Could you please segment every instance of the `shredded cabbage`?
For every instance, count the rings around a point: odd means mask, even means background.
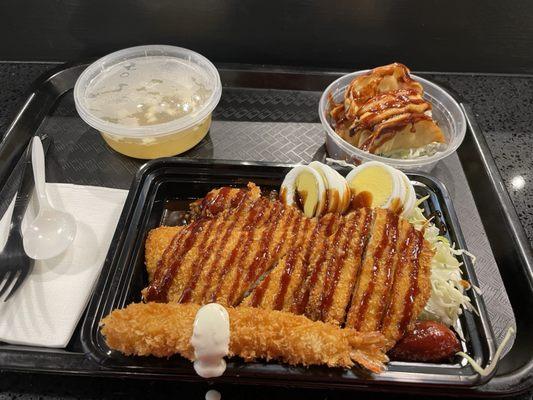
[[[438,152],[443,151],[447,148],[447,144],[438,142],[432,142],[426,145],[416,148],[399,149],[397,150],[382,153],[377,155],[389,158],[402,159],[415,159],[419,158],[432,156]]]
[[[430,298],[419,318],[439,321],[449,326],[454,326],[464,309],[477,313],[469,299],[464,293],[471,285],[463,280],[460,268],[461,264],[455,257],[466,253],[475,263],[475,256],[463,249],[457,249],[444,237],[439,235],[439,229],[424,216],[420,204],[428,198],[419,199],[412,213],[408,220],[418,229],[425,228],[425,239],[432,244],[435,250],[431,265],[431,280],[432,289]],[[494,372],[503,351],[515,333],[515,327],[509,327],[503,340],[498,347],[493,359],[484,369],[470,356],[464,352],[458,352],[457,355],[464,358],[480,376],[489,376]],[[480,292],[480,289],[474,286],[474,290]]]
[[[516,331],[514,327],[509,327],[506,334],[504,338],[498,347],[494,356],[494,357],[486,367],[482,368],[474,359],[464,352],[455,353],[459,356],[465,358],[472,367],[479,375],[484,376],[488,376],[492,374],[496,368],[499,360],[500,360],[501,354],[507,345],[507,344],[514,335]]]
[[[464,309],[478,314],[472,305],[469,297],[465,295],[465,291],[472,288],[481,294],[481,290],[477,286],[472,286],[466,281],[462,279],[461,264],[456,257],[464,254],[471,258],[474,263],[476,259],[474,255],[463,249],[456,249],[454,244],[449,242],[446,237],[439,235],[439,229],[423,215],[423,209],[419,206],[429,197],[425,197],[418,200],[408,219],[418,230],[424,229],[424,237],[434,248],[435,254],[431,262],[431,275],[430,280],[432,288],[430,297],[424,309],[419,318],[438,321],[450,326],[456,326],[457,321]],[[498,347],[493,360],[483,369],[474,359],[464,352],[458,352],[457,355],[465,358],[475,371],[482,376],[488,376],[494,372],[503,351],[516,332],[514,327],[509,327],[503,340]],[[354,168],[355,166],[344,161],[326,158],[326,162]],[[460,332],[456,331],[460,336]]]
[[[424,238],[435,248],[435,254],[431,263],[431,283],[432,289],[430,298],[419,318],[439,321],[449,326],[454,326],[464,309],[475,312],[469,297],[465,295],[465,290],[470,288],[469,283],[462,279],[461,264],[456,257],[465,253],[475,261],[475,257],[465,250],[457,249],[444,237],[439,235],[439,229],[428,219],[424,215],[420,205],[427,197],[418,200],[414,209],[408,220],[418,229],[425,228]]]

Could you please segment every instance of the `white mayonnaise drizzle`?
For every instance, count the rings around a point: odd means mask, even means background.
[[[205,400],[221,400],[221,393],[216,390],[210,390],[206,393],[205,398]]]
[[[223,357],[227,355],[229,350],[230,332],[229,316],[226,309],[218,303],[210,303],[200,308],[197,313],[195,318],[191,343],[194,349],[195,360],[194,363],[194,368],[198,375],[204,378],[211,378],[221,376],[224,372],[226,368],[226,363]]]

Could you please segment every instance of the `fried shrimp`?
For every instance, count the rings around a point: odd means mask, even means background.
[[[249,362],[256,359],[273,360],[280,360],[292,365],[326,365],[330,367],[350,368],[356,363],[378,374],[385,368],[384,363],[389,360],[384,352],[387,342],[383,335],[377,332],[360,333],[353,329],[343,329],[331,324],[311,320],[303,316],[281,311],[254,308],[241,306],[236,308],[228,308],[231,336],[229,348],[229,356],[238,356]],[[114,311],[102,320],[101,330],[109,347],[128,355],[167,357],[177,354],[194,361],[194,351],[190,342],[195,316],[200,306],[195,304],[183,304],[141,303],[130,305],[124,309]]]

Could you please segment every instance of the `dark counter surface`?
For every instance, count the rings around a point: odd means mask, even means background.
[[[450,74],[434,73],[425,77],[447,88],[460,100],[472,106],[477,121],[485,136],[493,156],[530,242],[533,242],[533,76]],[[0,399],[19,399],[124,398],[169,397],[187,393],[187,398],[202,398],[208,385],[186,385],[174,383],[139,382],[103,379],[48,376],[43,375],[0,373]],[[24,102],[32,82],[41,74],[53,68],[57,64],[29,63],[0,63],[0,136],[3,134]],[[267,398],[288,396],[292,398],[345,398],[348,394],[326,392],[290,391],[279,389],[266,391],[249,388],[224,387],[219,389],[225,398]],[[386,396],[391,399],[419,398],[415,396]],[[374,395],[352,395],[363,399],[378,398]],[[531,399],[530,394],[519,397],[520,400]]]
[[[388,395],[375,393],[315,390],[268,388],[249,386],[193,384],[184,384],[176,382],[125,380],[79,377],[63,377],[55,376],[0,373],[0,400],[28,400],[32,399],[47,400],[65,400],[82,399],[87,400],[106,399],[130,399],[205,400],[205,393],[209,390],[214,389],[220,392],[223,400],[282,400],[286,399],[295,400],[340,400],[345,399],[368,400],[425,400],[429,399],[428,395],[415,395],[408,394]],[[532,393],[509,398],[513,400],[532,400]],[[432,400],[449,400],[449,397],[431,397]],[[469,400],[463,396],[462,400]]]

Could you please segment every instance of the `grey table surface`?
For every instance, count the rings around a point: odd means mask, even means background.
[[[493,156],[503,178],[529,240],[533,244],[533,162],[530,157],[533,143],[533,128],[529,125],[533,118],[533,77],[513,76],[447,74],[431,74],[428,78],[452,91],[458,99],[472,106],[477,120],[486,137]],[[187,393],[189,398],[201,398],[207,387],[200,385],[188,385],[184,387],[169,383],[161,384],[132,382],[87,378],[65,378],[13,373],[0,375],[0,398],[131,398],[139,396],[146,397],[146,391],[150,391],[150,397],[167,397],[174,393]],[[17,63],[0,63],[0,135],[4,132],[20,107],[31,84],[39,75],[56,66],[51,64]],[[261,398],[254,388],[242,388],[238,390],[230,387],[224,389],[224,398]],[[311,392],[298,391],[296,397],[317,398],[343,398],[343,393]],[[289,397],[294,398],[296,394],[292,392],[287,392],[280,389],[272,392],[268,396]],[[519,397],[521,399],[532,398],[530,394]],[[386,398],[409,398],[404,396],[400,397],[391,397]]]

